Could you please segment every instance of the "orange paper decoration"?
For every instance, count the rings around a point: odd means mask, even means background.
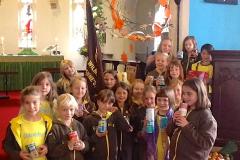
[[[122,62],[127,63],[128,59],[128,56],[125,52],[124,50],[122,54],[121,53],[121,58]]]
[[[114,28],[120,30],[122,29],[124,25],[124,21],[120,18],[119,14],[116,9],[117,0],[116,2],[116,0],[112,0],[111,3],[111,9],[112,17],[114,24]]]
[[[165,8],[165,14],[166,18],[169,18],[171,14],[170,7],[168,6],[166,7]]]
[[[160,5],[165,6],[169,5],[168,4],[168,0],[159,0]]]
[[[153,25],[153,32],[154,36],[161,36],[162,30],[161,24],[159,22],[155,22]]]

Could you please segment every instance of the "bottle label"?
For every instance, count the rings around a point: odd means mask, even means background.
[[[36,145],[34,144],[36,143],[33,143],[26,145],[26,147],[31,156],[31,158],[37,158],[39,156]]]
[[[103,119],[101,119],[98,123],[98,132],[100,133],[102,133],[106,132],[107,128],[107,121]]]
[[[168,122],[168,118],[166,116],[162,116],[164,117],[161,117],[160,122],[160,129],[165,129],[167,126]]]

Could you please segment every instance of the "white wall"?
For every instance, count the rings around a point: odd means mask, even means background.
[[[70,44],[69,46],[70,38],[70,17],[69,13],[71,8],[70,5],[70,0],[58,0],[59,4],[59,9],[51,9],[50,5],[49,0],[36,0],[36,11],[37,13],[36,30],[35,30],[37,38],[37,46],[34,51],[41,55],[46,54],[42,50],[48,46],[55,44],[55,38],[58,38],[58,44],[60,49],[62,53],[65,57],[65,59],[71,59],[76,65],[78,69],[84,69],[83,62],[83,58],[77,53],[70,51]],[[0,6],[0,36],[4,36],[5,48],[6,53],[12,54],[16,54],[22,50],[18,48],[18,0],[3,0]],[[128,55],[130,60],[135,59],[135,53],[143,53],[150,52],[153,48],[153,42],[133,42],[127,39],[123,38],[115,38],[110,34],[111,30],[107,30],[107,41],[106,45],[102,47],[102,53],[113,54],[113,59],[120,59],[122,52],[125,51]],[[128,18],[134,22],[145,23],[150,23],[153,21],[147,17],[147,13],[150,11],[154,14],[154,0],[151,4],[146,0],[121,0],[120,6],[120,13],[128,16]],[[111,12],[109,8],[105,8],[108,26],[112,28],[113,22],[112,24]],[[130,53],[129,48],[129,44],[132,44],[134,49],[132,53]],[[105,7],[107,4],[105,1]],[[135,31],[133,29],[129,31]]]

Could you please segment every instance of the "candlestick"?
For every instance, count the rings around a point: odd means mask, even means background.
[[[2,35],[1,40],[1,54],[4,55],[5,55],[4,50],[4,37]]]

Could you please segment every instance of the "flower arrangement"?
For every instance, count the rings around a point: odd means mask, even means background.
[[[93,5],[92,9],[93,19],[95,25],[97,37],[99,42],[100,46],[103,46],[106,42],[106,30],[107,26],[106,19],[108,18],[104,17],[103,5],[101,1],[100,3],[99,1],[97,2],[93,2],[92,7]],[[87,56],[88,51],[87,50],[87,44],[85,41],[85,45],[79,49],[79,51],[80,55]]]

